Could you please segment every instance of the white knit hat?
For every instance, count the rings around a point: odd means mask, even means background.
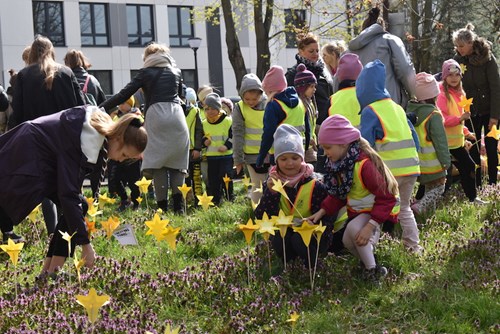
[[[280,155],[287,153],[294,153],[300,155],[304,160],[304,152],[303,139],[301,135],[298,130],[294,127],[288,124],[280,124],[274,134],[274,155],[276,160]]]

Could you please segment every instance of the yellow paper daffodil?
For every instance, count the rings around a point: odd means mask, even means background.
[[[304,220],[301,226],[297,227],[298,226],[293,226],[293,230],[301,235],[303,241],[307,248],[308,246],[309,248],[310,241],[313,233],[316,228],[316,225],[310,224],[308,221]]]
[[[141,193],[146,194],[148,193],[148,189],[152,181],[153,180],[148,180],[144,177],[142,177],[142,179],[138,181],[135,182],[135,183],[139,188]]]
[[[301,315],[297,314],[298,313],[294,311],[290,316],[290,318],[286,320],[286,321],[291,323],[293,327],[294,325],[295,327],[295,325],[300,316]]]
[[[251,183],[249,178],[245,175],[242,180],[242,182],[246,190],[249,187],[253,186],[253,183]]]
[[[36,222],[36,218],[39,212],[41,204],[40,204],[36,206],[28,216],[28,218],[31,222],[35,223]]]
[[[460,101],[456,104],[459,104],[457,105],[463,108],[465,112],[469,112],[470,114],[470,107],[473,103],[473,98],[468,99],[464,96],[462,96]]]
[[[15,265],[13,266],[17,266],[20,251],[21,251],[24,245],[24,243],[16,243],[9,238],[8,241],[7,245],[0,245],[0,248],[9,255],[11,262]]]
[[[176,249],[176,238],[179,233],[181,228],[173,228],[172,226],[168,226],[164,229],[163,234],[163,238],[168,244],[171,249],[175,251]]]
[[[66,242],[67,240],[68,248],[68,257],[72,256],[71,255],[71,241],[72,237],[77,233],[75,232],[71,235],[70,235],[66,232],[62,232],[60,229],[59,232],[62,236],[62,237]]]
[[[167,324],[164,334],[178,334],[180,330],[180,327],[175,327],[177,328],[171,329],[171,328],[170,324]],[[151,332],[147,331],[144,333],[149,334],[154,334]]]
[[[94,198],[92,197],[85,197],[88,205],[90,209],[91,205],[92,207],[94,203]]]
[[[464,74],[467,70],[467,65],[462,63],[459,64],[459,65],[461,69],[462,74]]]
[[[253,223],[252,219],[248,219],[247,223],[246,225],[240,224],[238,226],[239,229],[244,233],[245,239],[248,245],[250,245],[252,238],[253,234],[255,231],[260,229],[260,225],[256,224]]]
[[[278,192],[287,199],[289,200],[289,198],[284,188],[288,182],[287,180],[284,184],[280,179],[272,179],[273,181],[272,191],[273,190],[277,192]]]
[[[271,216],[274,221],[276,226],[279,228],[281,237],[284,238],[287,232],[288,227],[292,226],[293,224],[293,219],[294,217],[290,215],[290,216],[285,215],[283,211],[280,208],[279,215],[277,216]]]
[[[260,202],[260,198],[259,201],[256,203],[251,200],[252,208],[254,210],[256,209]]]
[[[108,295],[104,295],[98,296],[95,289],[91,288],[87,296],[81,295],[76,295],[77,302],[85,308],[90,322],[93,323],[97,320],[99,309],[103,306],[109,303],[110,298]]]
[[[89,221],[86,217],[85,220],[87,228],[87,231],[90,238],[91,234],[96,232],[97,230],[95,226],[95,222]]]
[[[114,231],[120,224],[119,218],[111,216],[107,221],[101,221],[102,228],[106,233],[107,238],[110,239],[113,234]]]
[[[143,198],[142,197],[138,197],[137,199],[136,197],[136,200],[140,206],[141,202],[142,203]]]
[[[76,269],[77,273],[78,280],[81,281],[81,277],[80,272],[81,268],[83,267],[85,263],[85,259],[83,258],[79,260],[75,257],[73,260],[74,265]]]
[[[178,186],[178,188],[181,192],[184,199],[185,201],[187,197],[187,195],[192,188],[192,187],[187,186],[185,183],[181,186]]]
[[[89,205],[88,209],[87,214],[92,217],[94,217],[98,215],[102,214],[102,212],[100,209],[98,212],[97,207],[93,202]]]
[[[150,229],[146,232],[146,235],[152,235],[157,239],[155,240],[159,241],[163,240],[163,234],[165,229],[169,223],[169,219],[163,220],[162,221],[158,213],[155,213],[153,220],[147,221],[145,222],[146,226]]]
[[[229,183],[230,183],[232,179],[229,176],[228,178],[227,172],[223,178],[224,183],[227,191],[230,191],[228,190],[229,188]]]
[[[315,237],[319,244],[322,235],[326,229],[326,226],[323,226],[322,223],[321,221],[319,225],[316,225],[316,227],[313,231]]]
[[[255,189],[254,192],[261,193],[263,193],[263,185],[261,180],[260,182],[260,186]]]
[[[111,198],[106,195],[108,194],[99,194],[99,198],[98,205],[99,209],[103,209],[106,204],[113,204],[117,201],[113,198]]]
[[[198,205],[200,205],[203,207],[204,211],[207,211],[209,207],[210,206],[214,206],[214,203],[212,202],[213,196],[207,196],[206,191],[202,194],[204,195],[197,195],[198,201],[199,199]]]
[[[495,140],[499,140],[500,138],[500,130],[497,129],[497,125],[493,125],[487,135],[487,137],[491,137],[495,139]]]
[[[256,220],[257,224],[261,225],[260,226],[259,231],[263,236],[266,241],[268,241],[270,235],[275,235],[275,231],[280,229],[279,228],[275,226],[274,221],[269,218],[267,214],[268,213],[264,213],[261,220]]]

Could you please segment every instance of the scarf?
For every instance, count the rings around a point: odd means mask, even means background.
[[[165,53],[156,53],[149,55],[144,61],[144,63],[143,68],[154,67],[165,67],[169,66],[176,67],[176,65],[175,61],[169,54]]]
[[[317,79],[321,77],[325,77],[325,65],[322,59],[320,58],[315,62],[313,62],[303,57],[298,54],[296,54],[297,65],[301,63],[302,63],[306,66],[307,70],[311,71],[315,76]]]
[[[296,175],[292,177],[288,177],[282,174],[278,169],[276,165],[271,168],[269,172],[269,177],[275,179],[280,179],[283,183],[288,182],[286,185],[288,187],[295,187],[300,181],[305,179],[311,176],[314,171],[314,167],[310,164],[302,162],[300,171]]]
[[[325,166],[327,172],[324,178],[326,187],[329,194],[343,200],[347,198],[347,195],[352,187],[354,167],[360,153],[359,141],[351,143],[344,158],[336,162],[332,162],[328,160]]]

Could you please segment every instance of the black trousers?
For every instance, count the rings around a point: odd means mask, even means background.
[[[489,137],[485,137],[484,140],[488,165],[488,184],[496,184],[497,180],[498,166],[498,153],[497,148],[498,142],[495,138]],[[467,126],[470,131],[474,131],[477,141],[481,144],[481,134],[483,130],[486,135],[490,131],[488,128],[490,117],[490,115],[478,115],[472,117],[471,120],[466,121],[465,125]],[[480,166],[481,166],[479,145],[475,145],[470,149],[469,153],[475,163]],[[476,183],[479,187],[482,183],[481,167],[476,170]]]
[[[131,191],[130,196],[133,203],[138,205],[137,199],[140,195],[139,187],[134,183],[139,180],[141,176],[141,159],[132,163],[124,162],[121,163],[113,160],[108,160],[108,187],[110,194],[115,194],[119,196],[122,202],[125,202],[129,199],[125,187],[129,187]]]
[[[460,179],[462,187],[468,199],[472,201],[476,198],[477,194],[476,186],[475,169],[476,164],[472,159],[465,147],[459,147],[461,148],[451,149],[450,150],[451,155],[456,159],[453,163],[457,168],[460,174]],[[447,184],[452,180],[447,177]],[[451,173],[448,174],[451,176]]]
[[[220,204],[223,193],[226,199],[233,200],[234,195],[233,192],[233,182],[230,180],[227,190],[223,179],[225,175],[232,179],[233,177],[233,163],[232,156],[226,156],[222,157],[213,158],[209,157],[207,160],[208,166],[208,174],[209,184],[208,195],[214,196],[213,203],[216,205]]]

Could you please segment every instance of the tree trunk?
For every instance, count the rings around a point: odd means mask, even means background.
[[[259,78],[263,79],[266,73],[270,67],[271,55],[269,47],[269,36],[273,14],[274,0],[266,0],[265,10],[264,12],[263,4],[264,0],[254,0],[254,19],[256,39],[257,57],[258,60],[257,65],[256,74]]]

